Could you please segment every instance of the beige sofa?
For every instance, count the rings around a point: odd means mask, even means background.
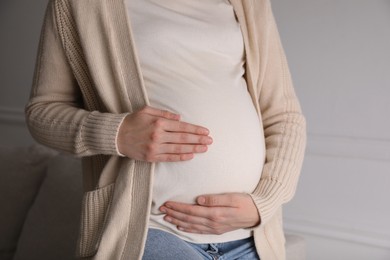
[[[78,232],[82,193],[80,160],[54,151],[39,145],[34,145],[27,147],[0,147],[0,260],[69,260],[74,259],[74,255]],[[288,260],[305,260],[305,243],[302,237],[292,235],[286,235]]]

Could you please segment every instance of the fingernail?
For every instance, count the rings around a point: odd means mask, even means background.
[[[207,135],[209,134],[209,130],[207,129],[201,129],[199,132],[200,134]]]
[[[167,211],[168,210],[164,207],[161,207],[160,210],[161,212],[166,213]]]
[[[204,204],[206,200],[205,197],[198,197],[198,204]]]
[[[206,146],[201,146],[197,148],[197,151],[200,152],[206,152],[208,147]]]
[[[168,222],[172,222],[172,218],[170,217],[165,217],[164,219]]]
[[[211,137],[207,137],[203,139],[203,143],[206,144],[211,144],[213,140],[212,139]]]

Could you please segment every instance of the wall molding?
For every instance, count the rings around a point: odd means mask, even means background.
[[[371,247],[386,249],[390,249],[390,234],[381,233],[370,230],[365,230],[360,227],[350,227],[350,225],[346,223],[332,223],[331,221],[301,218],[299,217],[284,217],[284,227],[287,233],[298,233],[304,235],[308,235],[346,242],[363,245]]]
[[[307,154],[312,155],[353,159],[373,160],[390,162],[390,139],[383,139],[368,137],[363,137],[343,136],[309,133],[308,138]]]
[[[308,139],[307,154],[312,155],[319,156],[343,158],[382,161],[390,162],[390,139],[381,139],[370,137],[359,137],[347,136],[331,135],[315,133],[308,133]],[[4,124],[13,125],[19,127],[25,127],[25,117],[23,108],[16,108],[0,107],[0,124]]]
[[[19,126],[25,126],[25,119],[24,110],[21,108],[16,108],[0,107],[0,124],[7,124]]]

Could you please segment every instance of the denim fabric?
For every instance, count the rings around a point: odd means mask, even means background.
[[[198,244],[187,242],[174,235],[167,232],[156,229],[149,229],[144,253],[143,260],[216,260],[214,259],[223,260],[232,260],[236,259],[243,260],[260,260],[255,248],[253,237],[245,239],[221,243],[202,244]]]
[[[201,253],[204,258],[202,259],[215,260],[213,259],[224,260],[231,260],[235,259],[244,260],[258,260],[260,259],[258,255],[254,244],[253,237],[250,238],[233,241],[226,242],[222,243],[200,244],[189,243],[194,248]]]

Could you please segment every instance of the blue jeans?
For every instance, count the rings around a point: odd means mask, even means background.
[[[144,253],[143,260],[216,260],[214,259],[223,260],[232,260],[236,259],[243,260],[260,260],[254,244],[253,237],[245,239],[220,243],[202,244],[198,244],[187,242],[172,234],[156,229],[149,229]]]

